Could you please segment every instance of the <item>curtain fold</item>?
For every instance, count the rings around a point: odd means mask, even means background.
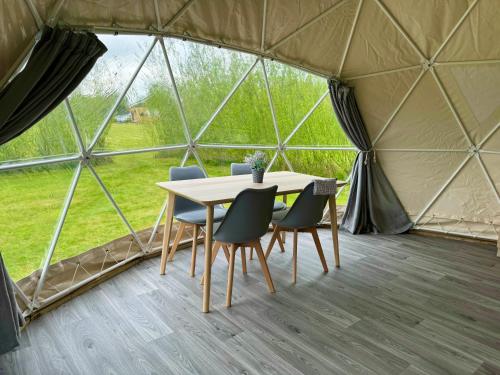
[[[334,109],[340,124],[346,134],[353,144],[360,150],[353,167],[351,178],[351,188],[345,213],[342,221],[341,228],[353,234],[370,233],[396,234],[405,232],[412,227],[412,223],[401,204],[391,185],[380,166],[376,162],[372,145],[356,101],[353,88],[347,86],[336,80],[330,80],[329,85],[330,95]]]
[[[45,26],[39,36],[39,40],[35,45],[29,59],[24,68],[0,93],[0,145],[9,141],[22,134],[62,102],[78,85],[93,67],[99,57],[103,55],[107,50],[103,43],[93,34],[76,32]]]
[[[16,301],[11,280],[4,265],[3,259],[0,252],[0,339],[0,354],[6,353],[19,345],[18,341],[20,333],[20,328],[24,323],[24,319]]]

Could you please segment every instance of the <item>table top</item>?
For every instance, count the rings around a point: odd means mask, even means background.
[[[285,171],[264,173],[264,183],[252,183],[252,175],[242,175],[218,177],[196,179],[172,181],[158,182],[157,186],[170,192],[207,206],[211,205],[232,202],[241,190],[249,188],[261,189],[270,187],[274,185],[278,185],[277,195],[281,195],[301,192],[307,184],[308,184],[314,179],[323,178],[315,176]],[[337,181],[338,188],[347,184],[342,181]]]

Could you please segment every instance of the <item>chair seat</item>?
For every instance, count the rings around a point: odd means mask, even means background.
[[[206,209],[198,209],[196,210],[188,211],[175,216],[175,219],[181,222],[200,225],[204,226],[206,223]],[[214,207],[214,222],[219,222],[223,220],[227,210],[223,208],[219,207]]]
[[[275,201],[273,209],[274,212],[278,211],[285,210],[287,207],[285,203],[280,201]]]

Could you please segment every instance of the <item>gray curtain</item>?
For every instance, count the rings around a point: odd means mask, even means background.
[[[7,352],[18,346],[18,340],[20,332],[20,328],[24,323],[21,311],[19,309],[14,295],[12,282],[4,266],[3,259],[0,253],[0,355]]]
[[[0,145],[20,135],[27,130],[64,100],[78,85],[92,68],[99,57],[107,51],[106,47],[92,33],[76,33],[70,30],[64,30],[57,28],[44,27],[25,67],[15,78],[0,91]]]
[[[356,158],[351,177],[351,188],[347,205],[341,227],[351,233],[357,234],[364,233],[377,233],[392,234],[403,233],[412,227],[412,223],[406,213],[380,166],[376,162],[369,137],[357,105],[354,93],[354,89],[343,84],[339,81],[331,80],[329,84],[330,95],[334,109],[341,126],[352,143],[361,151]]]

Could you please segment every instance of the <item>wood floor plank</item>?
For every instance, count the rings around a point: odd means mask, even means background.
[[[0,375],[91,374],[380,374],[420,375],[425,374],[500,374],[500,263],[495,247],[416,235],[351,235],[340,233],[342,266],[323,273],[311,236],[299,235],[297,285],[291,283],[292,261],[292,243],[288,240],[285,252],[273,251],[267,262],[276,288],[276,294],[269,293],[257,259],[247,261],[248,274],[243,275],[240,262],[236,262],[231,309],[225,307],[228,260],[221,256],[216,259],[212,273],[212,313],[201,314],[202,289],[197,278],[188,277],[191,251],[179,251],[166,276],[158,275],[159,258],[150,259],[111,279],[32,322],[22,335],[20,348],[0,357]],[[328,265],[334,263],[330,230],[318,230]],[[203,264],[201,245],[197,257],[198,264]],[[269,234],[262,241],[264,248],[269,240]]]
[[[482,366],[473,374],[476,375],[496,375],[500,374],[500,367],[489,364],[491,363],[486,362],[482,364]]]

